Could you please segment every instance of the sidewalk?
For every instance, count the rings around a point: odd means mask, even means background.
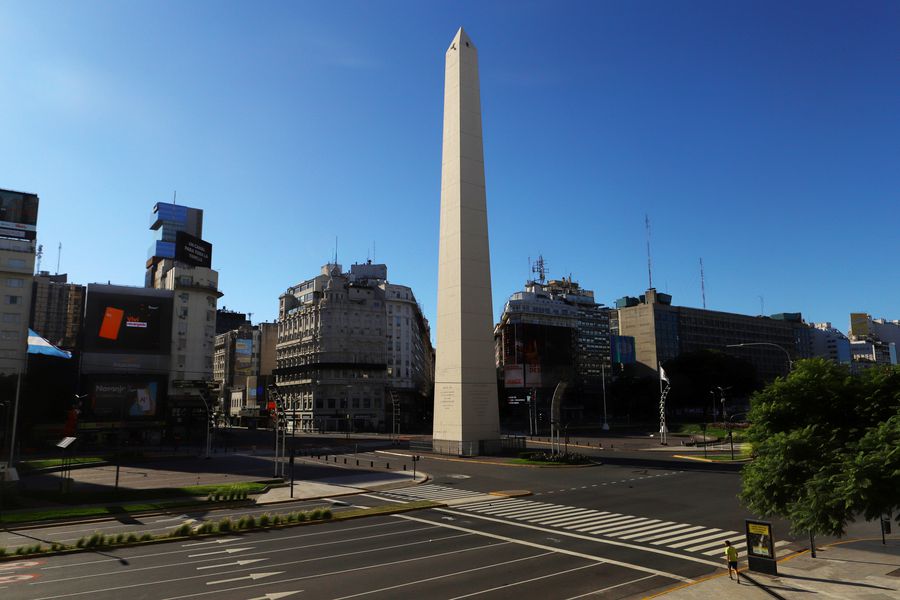
[[[820,547],[814,560],[807,551],[781,559],[778,564],[778,576],[771,576],[747,571],[743,565],[740,586],[724,572],[693,583],[654,595],[648,598],[663,597],[668,600],[706,599],[710,598],[761,599],[782,598],[787,600],[824,598],[833,599],[886,600],[900,598],[900,536],[888,537],[886,545],[882,545],[880,538],[842,542]],[[752,582],[747,580],[744,574],[751,578]]]
[[[256,497],[256,504],[260,505],[306,499],[318,499],[330,496],[336,496],[354,494],[370,491],[375,491],[411,485],[424,482],[428,478],[428,474],[418,471],[414,480],[412,472],[372,473],[363,473],[331,477],[314,480],[294,481],[294,498],[290,496],[291,486],[272,487],[266,492]]]

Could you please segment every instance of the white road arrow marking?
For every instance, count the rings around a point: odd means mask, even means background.
[[[212,585],[235,582],[244,580],[249,579],[254,580],[265,578],[276,575],[282,574],[284,572],[271,572],[269,573],[254,573],[247,576],[215,581],[207,582],[206,581],[206,585]]]
[[[190,543],[188,544],[182,544],[182,547],[189,547],[202,545],[215,544],[219,544],[232,543],[237,541],[241,541],[242,538],[224,538],[210,541]]]
[[[249,600],[278,600],[282,598],[302,592],[304,590],[299,590],[297,591],[292,591],[280,592],[268,593],[263,596],[257,597]]]
[[[188,558],[200,557],[219,554],[230,554],[243,551],[249,550],[255,547],[248,547],[246,548],[230,548],[225,550],[203,553],[191,555],[188,555]]]
[[[203,570],[208,569],[219,568],[227,566],[235,566],[233,565],[241,566],[261,561],[268,560],[268,558],[260,558],[258,559],[251,559],[239,560],[234,562],[215,565],[211,565],[199,567],[196,568],[196,570]]]

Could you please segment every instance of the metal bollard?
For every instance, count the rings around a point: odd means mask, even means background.
[[[343,464],[347,464],[347,461],[346,456],[343,460]]]
[[[386,463],[386,469],[390,469],[390,463]]]
[[[356,466],[359,466],[359,461],[357,458],[356,462]]]
[[[403,467],[403,471],[406,471],[407,469],[406,465],[404,463]]]
[[[374,468],[374,461],[370,461],[370,468]]]

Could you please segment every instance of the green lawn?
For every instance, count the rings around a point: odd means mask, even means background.
[[[59,458],[49,458],[47,459],[39,459],[23,461],[19,464],[19,468],[25,470],[33,470],[45,468],[62,466],[63,459]],[[68,463],[74,465],[96,463],[105,461],[105,457],[95,457],[74,457],[68,460]]]
[[[698,437],[703,435],[703,431],[702,424],[689,423],[685,424],[679,424],[674,426],[671,431],[672,434],[693,435]],[[724,427],[710,426],[706,428],[706,436],[712,438],[718,438],[722,440],[728,439],[728,432]],[[734,440],[736,443],[744,440],[744,429],[734,428]]]

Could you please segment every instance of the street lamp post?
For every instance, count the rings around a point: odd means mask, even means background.
[[[789,352],[782,346],[778,344],[769,342],[746,342],[748,343],[731,344],[724,346],[727,348],[731,348],[755,346],[769,346],[777,348],[785,354],[788,364],[789,373],[793,368],[793,361]]]
[[[601,363],[601,375],[603,398],[603,418],[602,431],[609,431],[610,428],[608,422],[607,413],[606,390],[605,367],[605,363]]]

